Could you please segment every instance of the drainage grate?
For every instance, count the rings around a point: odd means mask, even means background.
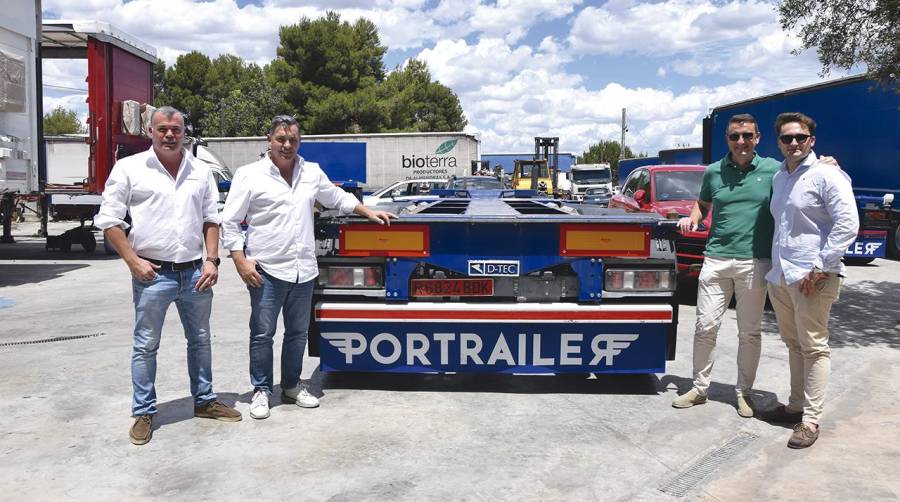
[[[682,497],[720,467],[722,463],[729,459],[746,447],[760,436],[747,432],[741,432],[723,445],[709,453],[672,479],[659,487],[660,491],[678,497]]]
[[[65,341],[83,339],[97,337],[105,335],[104,331],[97,333],[86,335],[80,335],[62,336],[50,338],[34,340],[7,342],[0,343],[0,347],[26,345],[47,343]]]

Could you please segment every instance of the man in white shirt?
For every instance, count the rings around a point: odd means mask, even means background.
[[[220,217],[217,212],[216,195],[210,192],[208,168],[183,149],[184,123],[182,113],[171,107],[160,107],[151,118],[152,149],[117,161],[103,191],[103,201],[95,222],[130,270],[136,315],[131,366],[133,389],[132,414],[136,419],[129,432],[131,442],[140,445],[150,441],[153,429],[152,420],[157,411],[155,385],[157,352],[167,308],[174,301],[181,319],[187,341],[188,369],[195,416],[233,422],[242,420],[240,413],[217,400],[212,388],[210,333],[209,322],[213,295],[212,288],[218,277],[218,245]],[[131,215],[131,232],[126,236],[126,213]],[[206,259],[202,255],[205,243]]]
[[[816,123],[803,113],[783,113],[776,118],[775,128],[785,160],[774,178],[770,208],[775,222],[775,231],[772,246],[772,267],[767,276],[769,296],[775,311],[781,337],[789,349],[791,392],[788,403],[762,415],[764,420],[796,424],[787,446],[793,448],[807,448],[815,442],[819,434],[819,424],[830,367],[829,335],[827,326],[832,304],[838,299],[844,268],[840,258],[857,235],[859,224],[857,209],[849,176],[840,169],[823,165],[812,150],[815,143]]]
[[[237,169],[223,213],[224,246],[229,250],[239,274],[248,287],[251,305],[250,330],[250,379],[254,389],[250,410],[251,417],[262,420],[270,415],[268,399],[273,390],[273,341],[279,312],[283,312],[284,334],[281,357],[282,401],[306,408],[316,408],[320,401],[299,383],[310,318],[313,285],[318,274],[313,231],[313,215],[316,202],[346,214],[355,213],[377,223],[389,225],[393,214],[383,211],[374,211],[364,206],[352,195],[335,186],[316,163],[306,161],[298,155],[301,134],[297,120],[289,116],[278,116],[273,119],[267,139],[271,150],[263,159]],[[246,238],[241,231],[242,220],[247,223]]]

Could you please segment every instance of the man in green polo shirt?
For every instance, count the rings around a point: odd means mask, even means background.
[[[701,189],[690,216],[679,220],[678,226],[681,231],[695,231],[709,210],[714,210],[699,281],[693,353],[693,389],[672,401],[673,408],[686,408],[706,402],[714,360],[714,352],[718,331],[731,299],[735,295],[739,345],[737,358],[738,374],[735,388],[738,414],[743,417],[753,417],[749,395],[755,379],[760,356],[761,340],[760,325],[766,297],[766,274],[772,265],[770,260],[773,231],[773,222],[769,209],[772,180],[781,162],[756,154],[755,149],[761,137],[756,120],[750,114],[738,114],[729,119],[726,136],[730,152],[722,159],[708,166],[703,177]]]

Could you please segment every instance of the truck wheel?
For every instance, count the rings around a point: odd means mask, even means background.
[[[81,244],[85,252],[90,253],[94,252],[96,248],[96,239],[92,233],[86,232],[82,238]]]
[[[900,259],[900,222],[894,225],[890,234],[888,237],[888,255],[892,258],[896,260]]]

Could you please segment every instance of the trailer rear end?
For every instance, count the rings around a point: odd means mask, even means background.
[[[675,285],[675,256],[671,239],[675,224],[650,213],[630,214],[593,205],[546,199],[516,198],[522,192],[509,191],[496,198],[451,198],[399,204],[391,209],[401,216],[389,228],[326,211],[315,223],[320,272],[315,295],[310,350],[319,353],[324,371],[556,373],[649,373],[665,371],[665,362],[674,356],[678,307],[672,296]]]

